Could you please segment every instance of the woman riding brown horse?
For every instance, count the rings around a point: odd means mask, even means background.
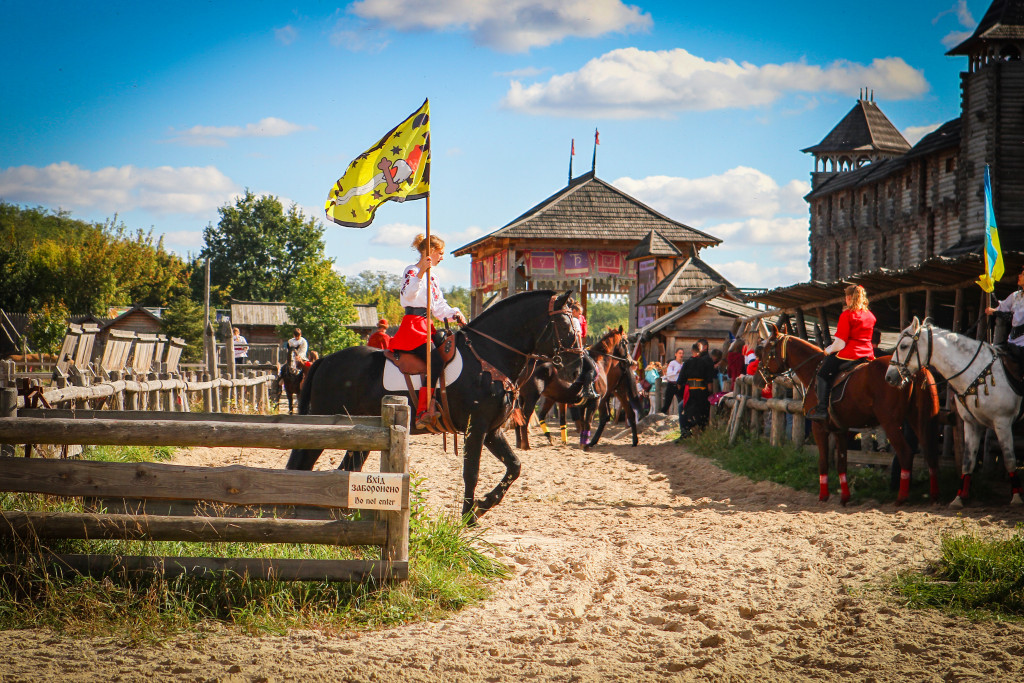
[[[832,391],[834,397],[827,421],[812,421],[812,431],[819,453],[819,500],[824,501],[829,498],[828,481],[828,446],[830,433],[836,435],[837,453],[836,461],[841,490],[841,502],[844,506],[850,498],[847,476],[847,456],[846,433],[850,428],[882,426],[898,457],[901,469],[897,505],[908,499],[913,454],[903,434],[904,421],[910,419],[928,464],[930,475],[930,494],[933,502],[938,500],[937,455],[932,445],[938,411],[938,396],[933,376],[926,370],[919,372],[909,384],[897,389],[884,381],[890,358],[886,356],[858,365],[847,373],[841,369],[836,386]],[[805,390],[804,413],[816,406],[815,378],[825,355],[820,348],[793,335],[780,334],[774,325],[767,324],[768,332],[762,344],[762,360],[758,368],[768,383],[776,376],[791,370]]]
[[[587,449],[597,444],[604,429],[610,418],[610,401],[612,397],[617,398],[622,410],[626,411],[627,421],[632,431],[632,443],[634,447],[638,445],[637,422],[637,415],[641,408],[640,394],[632,366],[636,364],[629,356],[623,326],[610,330],[588,350],[588,354],[594,359],[598,367],[598,379],[594,385],[600,396],[584,405],[581,435],[581,444]],[[591,428],[594,412],[599,413],[599,425],[591,438]],[[602,392],[601,379],[605,380]]]

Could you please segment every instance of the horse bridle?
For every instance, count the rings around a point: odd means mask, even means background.
[[[767,362],[777,359],[787,365],[787,371],[780,373],[774,373],[767,368],[767,363],[758,363],[758,372],[768,385],[776,378],[785,375],[796,377],[796,372],[806,364],[815,359],[813,354],[800,363],[795,367],[790,367],[787,359],[786,348],[791,335],[783,334],[775,337],[774,340],[766,340],[765,349]],[[781,353],[775,353],[781,341],[782,348]]]
[[[927,323],[919,326],[918,330],[911,336],[912,344],[906,355],[908,361],[898,361],[897,356],[901,344],[905,336],[909,336],[905,330],[901,333],[889,364],[896,368],[902,381],[906,382],[911,380],[913,376],[907,365],[912,353],[916,356],[919,367],[924,368],[929,366],[934,346],[932,325]],[[968,412],[972,412],[966,403],[966,397],[970,395],[976,395],[979,387],[983,386],[991,374],[997,356],[993,351],[991,360],[967,386],[962,392],[953,391]],[[973,364],[986,344],[980,341],[973,356],[961,370],[946,378],[947,383],[965,373]],[[928,353],[922,364],[919,344],[921,333],[928,328]]]
[[[466,326],[461,329],[464,333],[471,332],[521,356],[534,361],[534,365],[538,362],[550,362],[557,368],[563,367],[560,356],[567,353],[574,354],[583,354],[584,350],[573,347],[566,347],[562,344],[562,340],[556,335],[554,336],[556,349],[554,357],[533,353],[526,353],[515,348],[488,334],[474,328]],[[554,335],[554,317],[563,314],[569,315],[568,308],[564,307],[557,309],[554,306],[557,296],[552,296],[548,304],[548,321],[538,338],[535,346],[539,346],[546,335],[550,333]]]

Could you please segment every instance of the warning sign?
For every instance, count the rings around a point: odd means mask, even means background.
[[[402,510],[402,484],[404,475],[398,474],[351,472],[349,476],[348,508],[361,509],[390,510]]]

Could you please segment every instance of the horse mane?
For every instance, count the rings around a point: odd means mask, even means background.
[[[546,301],[558,294],[551,290],[535,290],[527,292],[522,292],[506,298],[499,301],[481,313],[472,320],[467,323],[466,327],[474,328],[486,322],[491,318],[497,315],[504,313],[506,309],[525,299],[536,298],[542,298]]]
[[[810,341],[803,339],[795,335],[789,335],[789,344],[796,343],[799,345],[804,345],[809,350],[816,353],[823,353],[823,349]]]
[[[611,340],[612,337],[618,335],[623,338],[626,335],[618,329],[608,329],[603,336],[588,349],[591,355],[606,354],[611,354],[621,339],[613,343]]]

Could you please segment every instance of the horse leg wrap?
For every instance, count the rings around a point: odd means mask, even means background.
[[[970,474],[963,474],[962,477],[962,481],[960,490],[958,492],[958,496],[963,500],[968,500],[970,492],[971,476]]]
[[[561,442],[564,444],[568,443],[567,442],[567,426],[563,425],[561,427]]]
[[[909,497],[909,489],[911,477],[911,471],[906,469],[901,469],[898,499],[900,500],[904,500]]]
[[[939,496],[938,471],[937,468],[929,468],[930,482],[930,496],[932,500],[937,500]]]
[[[1024,491],[1022,491],[1022,488],[1019,474],[1015,471],[1009,476],[1011,487],[1011,495],[1016,494],[1020,494],[1024,495]]]
[[[850,494],[847,477],[847,473],[839,473],[839,479],[841,491],[841,500],[845,501],[849,500],[851,496]]]
[[[829,496],[828,481],[828,475],[823,474],[819,476],[819,485],[820,489],[819,494],[819,500],[823,501],[827,500]]]
[[[550,436],[550,431],[546,422],[542,420],[542,421],[538,422],[542,432],[545,436]]]
[[[585,430],[580,433],[580,445],[585,446],[589,443],[590,437],[590,430]]]

